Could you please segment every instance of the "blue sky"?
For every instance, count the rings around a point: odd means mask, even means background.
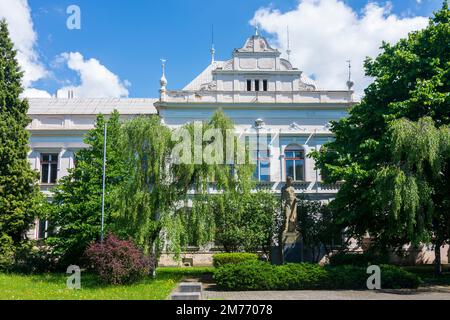
[[[297,10],[298,0],[269,1],[265,0],[228,1],[210,0],[171,0],[161,1],[139,0],[128,1],[94,0],[28,0],[34,30],[37,35],[34,49],[38,57],[39,63],[48,71],[47,75],[32,83],[32,87],[54,94],[57,89],[67,85],[79,85],[82,80],[79,73],[58,62],[56,58],[65,52],[78,52],[87,60],[93,58],[119,78],[122,83],[129,82],[128,89],[130,97],[157,97],[159,87],[158,83],[161,73],[160,58],[164,57],[168,60],[167,65],[168,88],[181,88],[206,67],[210,61],[211,25],[214,24],[215,46],[218,60],[229,58],[233,49],[242,45],[247,37],[253,33],[254,29],[249,22],[260,8],[269,8],[269,11],[279,10],[281,14]],[[395,15],[400,19],[421,16],[427,17],[442,5],[442,0],[392,0],[389,15]],[[66,8],[74,4],[81,8],[81,30],[69,30],[66,26],[67,17]],[[369,2],[364,0],[345,0],[345,4],[359,15],[363,15],[363,10]],[[266,32],[271,29],[262,23],[262,33],[272,39],[275,44],[280,42],[280,34]],[[390,6],[384,1],[377,1],[380,7]],[[317,25],[310,28],[321,28]],[[289,27],[295,30],[295,25]],[[314,72],[309,70],[310,76]]]

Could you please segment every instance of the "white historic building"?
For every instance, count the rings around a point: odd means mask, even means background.
[[[40,188],[50,199],[52,195],[49,189],[75,165],[74,156],[75,152],[87,146],[83,143],[83,136],[94,127],[96,116],[101,113],[107,115],[116,109],[124,120],[140,115],[159,115],[166,125],[174,129],[188,122],[209,120],[214,112],[220,108],[233,120],[238,135],[267,139],[266,143],[256,145],[257,165],[254,178],[259,181],[258,187],[280,192],[287,176],[292,176],[298,194],[306,194],[310,199],[325,200],[333,198],[338,190],[338,185],[323,184],[321,173],[315,169],[314,160],[307,156],[312,150],[319,150],[327,142],[333,139],[329,123],[347,116],[349,108],[355,104],[352,88],[353,84],[349,78],[347,84],[348,90],[324,90],[286,59],[281,58],[281,53],[270,46],[266,39],[256,33],[247,39],[243,47],[234,50],[230,59],[226,61],[215,61],[213,48],[211,62],[200,74],[181,90],[169,90],[164,61],[159,98],[127,99],[116,99],[74,98],[70,91],[67,98],[30,99],[29,116],[33,119],[28,128],[31,134],[29,160],[33,168],[40,172]],[[431,263],[434,259],[433,249],[424,246],[410,257],[412,263]],[[36,227],[27,234],[31,238],[38,239],[46,237],[46,221],[36,221]],[[184,255],[195,260],[195,264],[211,264],[211,253],[205,253]],[[168,255],[162,255],[160,265],[178,264]],[[441,249],[444,264],[448,261],[449,251],[447,246]]]
[[[315,169],[314,160],[306,156],[313,150],[320,150],[321,146],[333,138],[329,125],[330,121],[339,119],[347,116],[349,108],[354,104],[352,84],[348,82],[349,90],[340,91],[319,89],[316,83],[304,75],[302,71],[293,67],[289,61],[280,57],[282,53],[272,48],[265,38],[257,34],[247,39],[243,47],[233,51],[231,59],[224,61],[215,61],[213,50],[211,63],[193,80],[181,90],[168,90],[164,64],[160,92],[160,99],[155,104],[158,113],[166,125],[176,128],[188,122],[209,120],[216,109],[222,109],[234,122],[238,135],[261,137],[268,138],[263,147],[253,151],[257,154],[257,169],[254,177],[260,181],[260,186],[264,186],[276,191],[280,190],[287,176],[293,176],[299,193],[307,193],[311,198],[328,199],[336,193],[338,186],[323,184],[320,172]]]
[[[137,115],[158,114],[167,126],[175,129],[188,122],[209,120],[215,110],[220,108],[234,121],[237,133],[248,136],[267,137],[267,142],[261,150],[257,145],[257,168],[254,178],[260,181],[259,186],[279,192],[287,176],[293,176],[298,193],[308,194],[310,198],[325,200],[333,197],[339,186],[323,184],[320,172],[315,169],[314,160],[307,156],[311,150],[320,150],[321,146],[334,138],[329,129],[329,122],[345,117],[350,107],[354,104],[352,82],[348,82],[348,90],[337,91],[320,89],[315,82],[281,56],[279,51],[271,47],[267,40],[256,33],[247,39],[243,47],[234,50],[230,59],[226,61],[215,61],[213,48],[211,63],[193,80],[181,90],[169,90],[164,61],[159,99],[88,99],[68,98],[30,99],[29,116],[33,119],[28,128],[31,134],[29,160],[33,167],[40,172],[41,188],[51,198],[50,188],[74,166],[74,152],[85,147],[82,136],[92,128],[97,114],[110,114],[114,109],[118,110],[124,120]],[[34,238],[45,237],[45,226],[43,221],[28,235]]]

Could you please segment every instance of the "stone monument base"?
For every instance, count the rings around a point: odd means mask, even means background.
[[[286,232],[282,234],[282,243],[283,257],[284,263],[298,263],[303,262],[302,247],[302,242],[301,237],[299,232]]]

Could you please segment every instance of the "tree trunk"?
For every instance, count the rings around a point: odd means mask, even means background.
[[[440,276],[442,274],[441,255],[441,246],[442,244],[439,240],[435,245],[435,274],[436,276]]]

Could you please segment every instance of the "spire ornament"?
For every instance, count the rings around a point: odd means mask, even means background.
[[[349,71],[348,75],[348,79],[347,84],[346,82],[349,91],[352,90],[353,86],[354,86],[354,82],[351,79],[352,75],[352,71],[351,60],[347,60],[348,64]]]
[[[289,26],[287,26],[287,52],[286,50],[288,60],[290,63],[290,56],[292,52],[290,48],[290,41],[289,30]]]
[[[167,60],[163,59],[160,59],[162,64],[162,75],[160,80],[160,84],[161,86],[160,90],[166,90],[167,82],[166,75],[165,77],[165,72],[166,64]]]
[[[166,97],[166,92],[167,80],[165,75],[166,61],[165,59],[160,59],[162,64],[162,75],[160,79],[160,101],[165,101]]]
[[[214,42],[214,25],[212,25],[211,36],[211,51],[210,49],[211,57],[211,64],[214,64],[215,62],[215,51],[216,53]]]

